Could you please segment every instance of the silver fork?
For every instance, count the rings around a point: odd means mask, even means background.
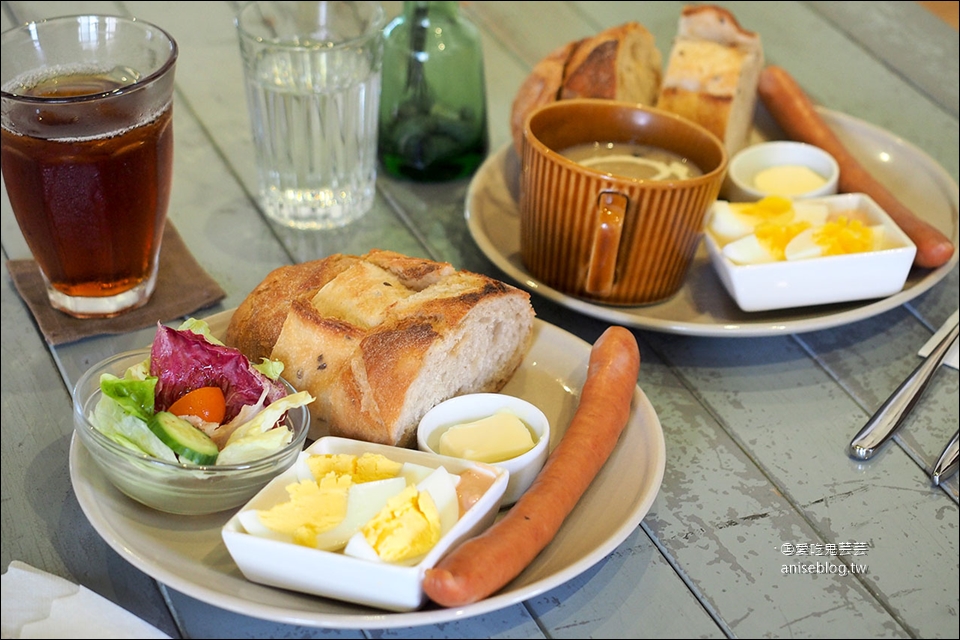
[[[958,323],[955,322],[950,330],[943,339],[890,396],[851,441],[848,450],[851,457],[861,460],[867,460],[873,457],[882,445],[887,442],[902,424],[906,416],[916,404],[934,374],[938,369],[946,355],[958,338]]]

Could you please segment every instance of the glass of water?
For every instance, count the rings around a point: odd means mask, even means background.
[[[236,16],[259,178],[259,198],[266,215],[286,226],[305,229],[328,229],[341,227],[362,217],[373,206],[377,165],[377,137],[383,42],[384,10],[379,2],[255,2],[245,3]]]

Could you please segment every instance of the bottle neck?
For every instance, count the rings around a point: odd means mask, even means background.
[[[459,16],[459,1],[421,2],[417,1],[413,2],[404,2],[403,12],[407,20],[426,20],[440,18],[445,18],[451,20],[456,20]]]

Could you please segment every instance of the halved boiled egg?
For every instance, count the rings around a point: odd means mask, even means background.
[[[759,225],[764,224],[785,225],[796,222],[805,221],[812,225],[823,224],[827,218],[828,210],[827,205],[800,201],[795,202],[782,196],[768,196],[756,202],[732,203],[724,201],[718,201],[713,205],[709,224],[710,229],[721,245],[752,234]]]
[[[289,484],[286,489],[290,499],[263,510],[252,509],[240,512],[238,519],[246,531],[253,535],[311,546],[314,538],[319,532],[326,531],[338,525],[346,517],[349,493],[353,485],[349,476],[338,477],[332,473],[318,482],[308,479]]]
[[[380,512],[387,503],[389,499],[398,494],[407,486],[403,477],[389,478],[352,485],[348,493],[346,511],[343,520],[331,529],[317,534],[315,540],[315,547],[319,549],[333,551],[343,548],[349,539],[365,524]]]
[[[736,264],[762,264],[784,260],[786,247],[793,238],[811,226],[808,221],[798,221],[785,224],[779,224],[771,222],[765,222],[758,225],[753,233],[733,241],[723,246],[722,254]]]
[[[820,226],[809,228],[798,234],[785,246],[784,255],[786,260],[800,260],[824,256],[850,254],[876,250],[882,246],[884,230],[883,225],[865,225],[859,220],[850,220],[845,217],[841,217],[836,220],[830,221]]]
[[[788,221],[792,214],[792,204],[789,199],[781,197],[768,197],[754,203],[732,203],[724,201],[717,201],[713,206],[709,225],[711,230],[723,243],[743,237],[752,233],[757,224],[764,221]]]
[[[370,560],[375,559],[403,564],[413,564],[432,549],[443,535],[449,531],[459,518],[459,503],[456,491],[457,476],[448,472],[444,467],[438,467],[416,485],[410,485],[400,493],[390,498],[381,511],[371,518],[347,541],[344,554]]]
[[[248,534],[329,551],[339,551],[363,559],[409,564],[419,561],[459,520],[460,508],[457,485],[461,477],[441,466],[434,468],[410,463],[400,464],[369,457],[354,458],[345,455],[301,457],[297,464],[298,479],[285,487],[290,499],[266,509],[246,509],[237,514],[240,523]],[[395,477],[369,479],[395,472]],[[318,481],[313,479],[317,473],[326,473]]]

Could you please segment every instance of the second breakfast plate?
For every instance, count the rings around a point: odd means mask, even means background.
[[[949,263],[934,270],[912,269],[902,291],[882,299],[753,313],[743,312],[728,295],[712,267],[706,249],[701,244],[683,288],[673,297],[661,303],[634,307],[607,306],[567,295],[537,280],[526,269],[520,257],[519,210],[519,159],[509,143],[487,159],[471,181],[466,198],[467,226],[477,245],[497,267],[525,288],[573,310],[616,324],[661,332],[716,337],[753,337],[821,330],[867,318],[906,303],[939,282],[958,263],[957,251]],[[922,151],[885,130],[855,118],[821,108],[820,113],[852,153],[905,204],[944,233],[958,246],[958,185],[942,167]],[[754,139],[770,139],[771,120],[760,111]]]
[[[498,593],[477,603],[457,608],[432,607],[413,612],[393,613],[247,582],[222,543],[221,528],[236,510],[205,516],[177,516],[154,511],[124,496],[114,488],[75,436],[70,448],[70,476],[79,504],[94,528],[117,553],[151,577],[188,596],[236,613],[289,624],[329,628],[374,629],[436,624],[490,612],[531,599],[578,576],[611,553],[639,526],[659,491],[665,467],[665,443],[658,416],[640,387],[635,387],[630,419],[610,458],[551,543],[522,574]],[[572,418],[586,373],[591,345],[558,327],[536,320],[534,342],[520,367],[502,392],[529,400],[545,412],[553,427],[551,446],[556,444]],[[215,335],[223,335],[232,312],[228,311],[206,319]]]

